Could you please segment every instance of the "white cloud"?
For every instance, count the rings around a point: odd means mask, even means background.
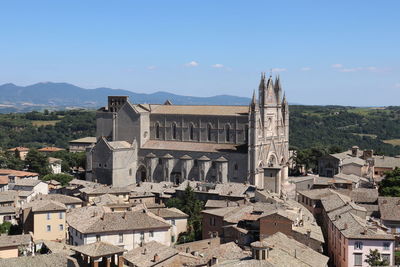
[[[276,73],[279,72],[283,72],[288,70],[285,68],[272,68],[271,71]]]
[[[379,71],[377,67],[371,66],[369,67],[367,67],[366,70],[373,72]]]
[[[338,70],[341,72],[355,72],[360,71],[364,68],[357,67],[359,68],[342,68]]]
[[[225,66],[222,64],[215,64],[211,66],[214,68],[222,68]]]
[[[371,66],[367,67],[362,67],[344,68],[344,67],[336,69],[340,72],[356,72],[361,71],[372,72],[376,73],[377,72],[385,72],[389,70],[386,68],[379,68],[374,66]]]
[[[185,65],[185,66],[190,67],[195,67],[199,65],[199,63],[195,61],[192,61],[186,64]]]
[[[148,66],[147,69],[149,70],[153,70],[157,68],[156,66],[152,65],[150,66]]]
[[[330,66],[333,68],[343,68],[343,65],[341,64],[334,64]]]
[[[312,69],[309,67],[303,67],[299,69],[302,71],[309,71]]]

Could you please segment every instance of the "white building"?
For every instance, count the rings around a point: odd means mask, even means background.
[[[87,206],[82,208],[74,209],[67,213],[67,223],[69,226],[69,243],[75,245],[80,245],[93,243],[97,241],[107,242],[114,245],[119,246],[127,250],[131,250],[145,243],[152,241],[156,241],[167,246],[171,246],[171,240],[170,231],[171,225],[166,221],[160,217],[153,214],[145,209],[141,210],[121,212],[112,212],[106,207]]]
[[[61,166],[62,160],[57,158],[49,157],[48,159],[52,174],[59,174],[63,171],[61,171]]]

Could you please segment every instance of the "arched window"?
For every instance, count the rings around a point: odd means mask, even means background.
[[[177,137],[177,127],[175,123],[173,123],[172,126],[172,139],[176,139]]]
[[[230,126],[227,124],[225,127],[225,138],[226,142],[230,142]]]
[[[189,127],[189,138],[190,140],[194,140],[194,125],[191,123]]]
[[[211,124],[208,124],[207,127],[207,140],[210,141],[211,141],[212,138],[211,133],[212,128]]]
[[[160,128],[159,123],[156,123],[155,128],[156,133],[155,134],[157,139],[160,138]]]

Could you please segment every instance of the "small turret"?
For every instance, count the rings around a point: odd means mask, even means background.
[[[257,100],[255,91],[254,89],[252,99],[250,104],[250,108],[253,112],[254,111],[258,109],[257,103]]]
[[[281,97],[282,89],[281,87],[279,75],[278,75],[275,80],[274,89],[275,89],[275,93],[278,105],[281,101]]]
[[[259,105],[261,109],[264,106],[265,102],[264,103],[265,97],[265,87],[266,89],[265,82],[265,74],[263,71],[261,74],[261,78],[259,86]]]

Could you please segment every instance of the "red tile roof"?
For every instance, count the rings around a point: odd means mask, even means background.
[[[43,152],[55,152],[64,150],[66,150],[61,148],[55,147],[43,147],[45,148],[38,149],[38,151]]]

